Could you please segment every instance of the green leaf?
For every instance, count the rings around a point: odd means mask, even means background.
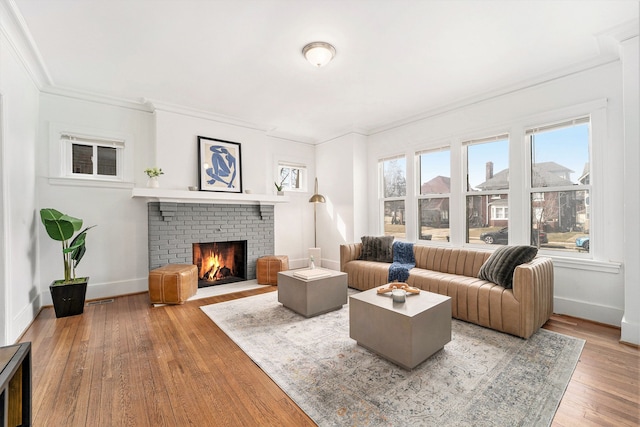
[[[71,238],[75,232],[79,230],[82,226],[83,221],[79,219],[63,214],[55,209],[47,208],[40,210],[41,219],[49,236],[54,240],[59,241],[65,241]]]

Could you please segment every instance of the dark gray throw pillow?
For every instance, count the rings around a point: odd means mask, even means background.
[[[362,244],[362,250],[360,258],[362,260],[385,262],[393,262],[392,244],[395,236],[382,236],[378,237],[372,236],[361,236]]]
[[[493,282],[507,289],[513,288],[513,274],[516,267],[521,264],[529,262],[534,259],[538,250],[535,246],[504,246],[497,249],[485,262],[481,267],[477,278]]]

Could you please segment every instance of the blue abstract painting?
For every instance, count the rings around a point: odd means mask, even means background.
[[[237,192],[242,193],[241,166],[241,152],[239,143],[213,139],[199,136],[198,138],[199,150],[199,170],[200,190],[211,191]]]

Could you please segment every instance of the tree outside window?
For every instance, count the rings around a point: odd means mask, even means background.
[[[383,214],[382,216],[384,235],[392,235],[398,238],[406,238],[406,215],[405,208],[406,186],[406,161],[405,157],[399,157],[397,158],[381,160],[379,163],[379,168],[381,179],[381,194],[382,208]]]
[[[565,122],[527,130],[531,151],[531,220],[532,242],[540,242],[536,237],[545,232],[548,242],[542,246],[553,250],[568,251],[588,251],[590,246],[589,197],[591,180],[589,155],[590,125],[589,116]]]

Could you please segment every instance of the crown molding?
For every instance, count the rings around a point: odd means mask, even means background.
[[[470,107],[499,97],[536,87],[553,81],[603,66],[620,60],[619,54],[613,54],[609,52],[579,63],[512,84],[492,91],[476,94],[425,112],[415,115],[378,127],[370,129],[367,136],[371,136],[415,123],[424,120],[435,117],[457,110]]]
[[[41,92],[45,94],[75,99],[109,105],[147,112],[154,112],[145,103],[133,100],[124,99],[87,91],[57,86],[48,86],[41,88]]]
[[[618,43],[620,43],[624,41],[638,36],[640,32],[640,19],[637,18],[611,28],[600,33],[596,34],[596,38],[601,39],[601,38],[610,37]]]
[[[141,101],[153,111],[159,110],[183,115],[217,122],[225,124],[267,132],[267,126],[257,124],[232,117],[199,109],[173,104],[146,98]]]
[[[13,0],[0,0],[0,33],[5,37],[12,49],[20,60],[38,89],[42,89],[45,85],[52,85],[53,81],[48,71],[40,53],[21,14]]]
[[[290,134],[285,132],[280,132],[274,129],[266,131],[266,136],[271,138],[309,145],[315,145],[319,142],[313,138],[304,137],[297,135]]]

